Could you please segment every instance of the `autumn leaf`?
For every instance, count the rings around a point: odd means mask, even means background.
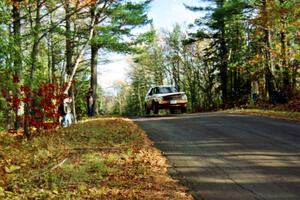
[[[16,171],[22,168],[20,166],[12,165],[8,167],[5,167],[6,174],[7,173],[11,173]]]
[[[0,197],[4,197],[5,196],[4,191],[4,190],[0,185]]]
[[[170,192],[174,193],[174,199],[179,200],[191,200],[193,197],[181,195],[182,187],[170,178],[167,174],[167,167],[166,160],[162,157],[160,152],[153,147],[152,143],[141,129],[129,119],[117,118],[100,118],[80,122],[69,128],[52,131],[50,130],[48,134],[37,136],[28,141],[18,141],[5,143],[6,148],[2,149],[3,153],[13,159],[6,159],[6,162],[0,162],[0,169],[3,169],[2,174],[7,176],[5,182],[0,183],[0,199],[5,193],[5,198],[9,199],[20,198],[32,198],[37,199],[44,198],[47,194],[50,199],[54,199],[59,196],[62,199],[78,198],[87,199],[151,199],[154,197],[158,199],[170,199],[167,194]],[[4,192],[7,184],[16,186]],[[4,146],[3,139],[0,134],[0,146]],[[12,138],[14,136],[5,136],[5,139]]]

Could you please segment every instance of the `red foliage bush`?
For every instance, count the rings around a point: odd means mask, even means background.
[[[16,111],[24,109],[24,105],[28,106],[29,113],[24,112],[24,114],[16,116],[16,120],[20,126],[24,126],[24,121],[28,120],[30,127],[34,127],[38,130],[45,129],[53,129],[59,125],[58,121],[60,114],[58,108],[62,101],[65,96],[63,93],[65,86],[60,86],[59,83],[51,84],[53,83],[40,83],[36,89],[32,89],[25,85],[18,85],[19,79],[14,76],[13,80],[15,92],[9,91],[6,89],[1,90],[2,95],[6,100],[9,107],[12,111]]]

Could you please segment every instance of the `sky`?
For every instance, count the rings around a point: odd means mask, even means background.
[[[189,5],[199,5],[200,0],[154,0],[151,4],[150,9],[148,13],[148,17],[153,20],[154,27],[158,30],[171,30],[176,23],[185,26],[189,24],[194,22],[195,19],[199,17],[199,13],[197,13],[190,11],[185,8],[184,4]],[[98,65],[98,71],[99,83],[104,90],[106,94],[115,94],[113,87],[114,82],[124,82],[127,80],[127,76],[129,68],[129,64],[127,63],[128,57],[123,55],[111,54],[109,58],[112,61],[108,64]]]

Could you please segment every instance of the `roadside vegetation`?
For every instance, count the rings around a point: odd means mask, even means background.
[[[300,112],[286,111],[282,111],[271,109],[246,108],[247,109],[231,109],[224,111],[227,112],[242,113],[247,114],[261,116],[271,117],[276,118],[283,119],[300,122]]]
[[[26,141],[21,136],[2,133],[0,135],[0,199],[164,199],[193,199],[178,183],[167,176],[167,166],[166,161],[159,151],[153,147],[151,142],[146,136],[133,122],[128,119],[120,118],[101,118],[81,122],[69,128],[46,132],[35,136],[32,140]]]
[[[152,0],[129,0],[123,1],[101,0],[46,0],[17,1],[13,0],[0,0],[0,175],[0,199],[84,198],[125,199],[188,199],[184,192],[176,183],[165,175],[166,169],[165,161],[141,131],[130,121],[119,118],[105,118],[79,122],[87,115],[87,105],[91,110],[90,117],[102,114],[137,115],[144,115],[144,97],[150,87],[156,85],[173,85],[188,95],[188,112],[201,112],[235,108],[252,108],[275,109],[291,112],[299,112],[300,107],[299,4],[298,0],[208,0],[198,5],[183,5],[188,10],[199,13],[199,18],[186,29],[176,24],[172,30],[157,31],[146,14],[151,6]],[[99,64],[110,62],[111,52],[129,55],[130,70],[127,82],[119,82],[114,85],[115,96],[106,96],[98,83]],[[67,98],[74,121],[74,126],[66,129],[58,129],[63,113],[59,112],[60,106]],[[141,27],[146,27],[143,33]]]
[[[77,1],[70,0],[62,1],[51,0],[47,1],[17,1],[5,0],[0,2],[1,13],[0,18],[0,130],[15,131],[22,127],[26,136],[30,138],[32,128],[47,129],[57,126],[57,107],[66,95],[72,98],[72,111],[75,121],[81,119],[86,113],[86,93],[91,90],[93,115],[102,114],[135,115],[144,115],[144,97],[150,87],[156,85],[172,85],[185,92],[188,98],[188,112],[201,112],[252,106],[262,108],[282,105],[290,111],[299,111],[300,106],[299,51],[299,2],[295,0],[211,0],[192,5],[184,4],[186,9],[199,14],[199,18],[186,28],[176,24],[170,30],[156,30],[147,15],[151,6],[152,0],[126,1],[95,0]],[[97,82],[97,65],[110,61],[110,52],[127,54],[130,67],[128,82],[116,82],[113,87],[116,95],[112,96],[106,95]],[[144,32],[133,31],[144,26]]]
[[[118,85],[120,91],[115,102],[115,112],[120,114],[125,113],[144,114],[144,96],[151,85],[174,85],[181,91],[186,92],[189,101],[188,112],[200,112],[239,107],[258,106],[259,108],[272,107],[282,105],[290,111],[300,111],[300,81],[299,76],[300,72],[299,53],[300,49],[299,42],[299,1],[293,0],[208,0],[192,5],[186,2],[186,8],[199,14],[199,18],[187,28],[176,25],[170,30],[163,31],[152,29],[152,38],[143,47],[142,53],[135,54],[131,65],[130,82]]]
[[[72,111],[75,121],[81,119],[86,113],[86,97],[89,91],[93,97],[92,106],[93,110],[92,115],[103,112],[102,90],[97,83],[97,67],[99,63],[106,63],[110,61],[108,53],[115,52],[124,54],[138,51],[138,45],[147,39],[142,36],[147,33],[133,34],[136,27],[140,28],[150,23],[147,14],[151,0],[129,1],[91,0],[67,0],[63,1],[49,0],[18,1],[14,0],[0,0],[0,112],[0,130],[7,130],[16,132],[18,128],[23,128],[26,136],[30,139],[32,128],[41,129],[47,129],[57,126],[58,106],[66,96],[72,97]]]

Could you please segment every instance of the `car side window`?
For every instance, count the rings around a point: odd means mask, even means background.
[[[152,96],[153,92],[153,90],[152,88],[148,94],[150,96]]]

